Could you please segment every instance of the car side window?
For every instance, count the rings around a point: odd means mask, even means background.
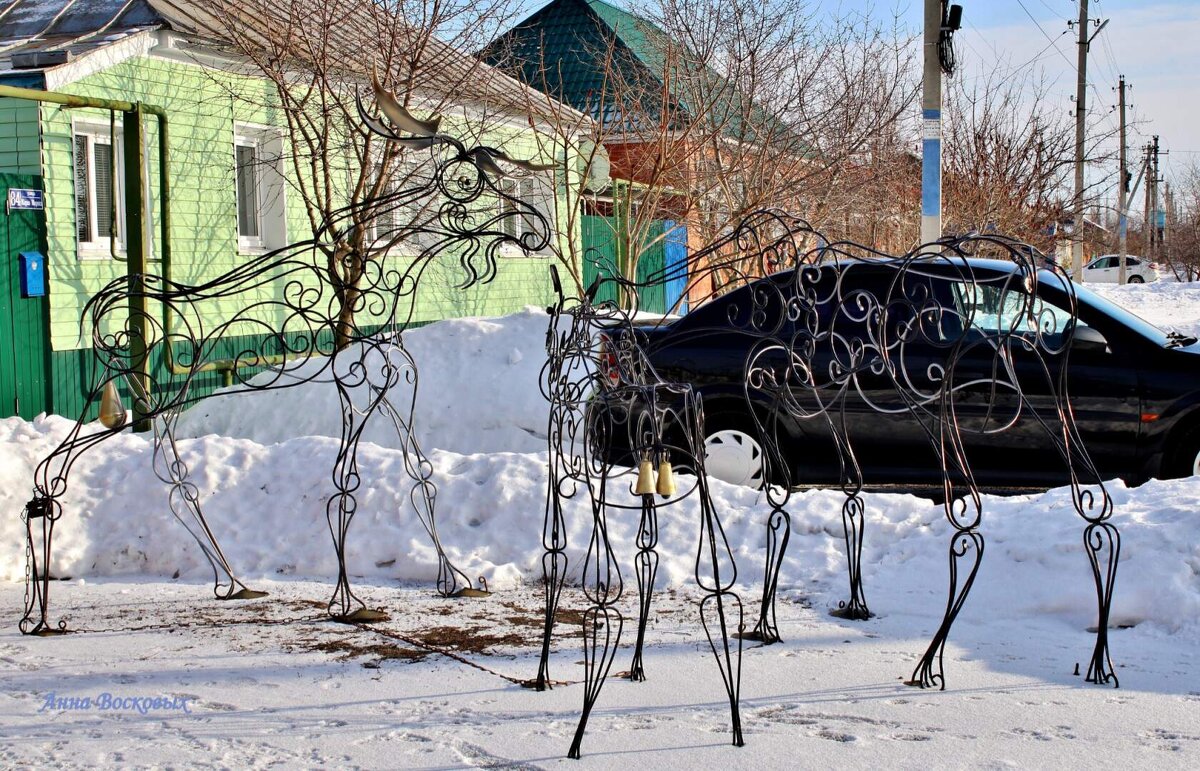
[[[1022,287],[1014,286],[1010,282],[977,284],[953,282],[955,301],[958,312],[970,328],[988,336],[1007,333],[1030,335],[1036,332],[1051,342],[1058,340],[1071,326],[1086,327],[1086,323],[1072,315],[1068,310],[1037,296],[1030,298]]]

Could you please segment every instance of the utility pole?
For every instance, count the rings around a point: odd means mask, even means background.
[[[1164,181],[1163,229],[1161,236],[1161,240],[1163,259],[1164,263],[1168,265],[1172,265],[1169,249],[1170,249],[1169,226],[1173,218],[1173,204],[1171,190],[1168,182]]]
[[[1150,238],[1149,243],[1151,252],[1150,261],[1157,261],[1161,235],[1158,216],[1159,208],[1159,190],[1158,186],[1161,181],[1159,171],[1159,158],[1160,154],[1159,141],[1159,135],[1153,135],[1151,143],[1148,147],[1147,168],[1148,217]]]
[[[1153,257],[1152,236],[1153,232],[1152,223],[1153,214],[1152,205],[1152,198],[1153,178],[1151,158],[1153,148],[1153,144],[1147,144],[1144,149],[1143,170],[1146,180],[1144,204],[1143,241],[1144,257],[1149,260]]]
[[[1086,103],[1086,73],[1088,38],[1088,0],[1079,0],[1077,76],[1075,165],[1075,185],[1073,207],[1073,220],[1072,269],[1075,280],[1082,283],[1084,222],[1083,196],[1084,192],[1084,167]]]
[[[1126,128],[1126,102],[1125,98],[1126,82],[1123,75],[1120,75],[1118,87],[1119,99],[1119,173],[1118,196],[1119,261],[1119,284],[1124,285],[1127,279],[1127,216],[1129,173],[1127,169]]]
[[[941,33],[943,0],[924,0],[924,51],[922,105],[922,190],[921,243],[926,244],[935,241],[942,236],[941,211],[941,132],[942,74],[939,56],[939,48]]]

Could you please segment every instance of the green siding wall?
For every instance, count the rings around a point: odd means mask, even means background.
[[[242,77],[193,64],[143,55],[61,87],[63,93],[156,104],[169,113],[170,151],[172,279],[187,283],[201,283],[244,263],[248,255],[238,253],[234,175],[234,125],[281,126],[282,118],[273,106],[273,87],[264,80]],[[0,171],[42,171],[46,195],[46,236],[50,293],[49,328],[53,411],[73,416],[81,410],[94,381],[88,335],[80,335],[80,313],[87,300],[104,285],[126,273],[125,262],[111,257],[106,247],[81,253],[75,237],[74,126],[107,131],[109,113],[0,99]],[[466,315],[500,315],[529,305],[546,306],[551,300],[550,257],[513,256],[500,258],[495,280],[463,291],[455,288],[464,279],[456,259],[441,260],[426,270],[412,318],[418,324],[442,318]],[[158,126],[149,115],[145,124],[153,238],[157,243]],[[292,178],[285,193],[288,242],[310,238],[310,227]],[[484,140],[520,157],[533,157],[541,143],[508,126]],[[192,310],[209,329],[252,302],[253,297],[196,304]],[[220,373],[202,376],[192,389],[198,396],[222,385]],[[562,185],[580,182],[574,177],[556,179],[560,207],[565,206]],[[149,270],[161,271],[154,242]],[[563,253],[570,253],[564,241],[579,234],[559,234]],[[399,266],[407,262],[402,256],[394,259]],[[239,348],[238,341],[229,342],[229,349]],[[285,175],[294,173],[285,161]],[[260,297],[272,296],[270,287]]]
[[[233,145],[235,124],[280,125],[281,118],[271,105],[271,87],[265,81],[231,76],[209,68],[140,56],[61,89],[82,95],[153,103],[165,108],[170,117],[173,279],[187,283],[200,282],[230,270],[246,258],[237,251]],[[79,312],[89,296],[124,271],[124,265],[102,254],[79,256],[75,247],[72,121],[107,121],[107,114],[98,111],[64,110],[48,104],[42,107],[51,278],[57,290],[52,301],[52,344],[56,350],[78,347]],[[452,260],[426,274],[414,319],[426,321],[449,316],[510,313],[527,304],[545,305],[551,298],[546,258],[504,257],[496,281],[461,293],[453,287],[463,279]],[[310,228],[296,190],[286,191],[288,242],[310,238]],[[227,301],[210,303],[196,309],[207,324],[215,324],[246,303]],[[157,187],[157,126],[147,122],[148,160],[152,189]],[[521,143],[510,136],[499,143],[507,148]]]
[[[8,98],[0,98],[0,172],[27,175],[41,175],[41,167],[38,112],[38,105],[33,102]]]

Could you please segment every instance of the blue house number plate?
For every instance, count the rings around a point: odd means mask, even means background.
[[[41,210],[44,208],[43,191],[36,189],[29,189],[11,188],[8,190],[7,205],[9,211],[18,210]]]

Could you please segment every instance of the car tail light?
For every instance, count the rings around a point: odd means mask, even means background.
[[[613,386],[619,385],[620,380],[619,368],[615,351],[608,335],[601,334],[597,365],[600,373]]]

